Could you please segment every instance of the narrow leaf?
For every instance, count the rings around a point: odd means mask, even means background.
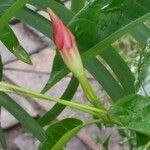
[[[148,136],[142,135],[144,134],[137,133],[136,136],[136,140],[137,144],[136,142],[137,147],[145,145],[150,141],[150,137]]]
[[[118,78],[121,84],[124,89],[126,94],[135,93],[135,89],[134,84],[135,80],[134,77],[126,63],[124,61],[118,53],[111,47],[108,48],[104,51],[101,53],[101,55],[107,63],[111,68],[115,74]]]
[[[24,7],[24,6],[27,2],[29,0],[19,0],[15,1],[15,3],[8,9],[7,10],[5,13],[6,14],[2,14],[4,15],[0,17],[0,28],[2,28],[8,23],[11,18],[15,16],[22,7]]]
[[[36,12],[27,8],[23,8],[16,16],[16,18],[22,21],[22,22],[31,26],[37,30],[45,35],[45,36],[50,37],[51,37],[51,32],[50,21]],[[41,26],[38,24],[42,24]]]
[[[1,55],[0,56],[0,81],[2,81],[3,73],[3,65]]]
[[[135,39],[138,43],[141,48],[143,49],[145,46],[146,42],[148,39],[149,37],[150,39],[150,28],[149,28],[145,25],[143,24],[141,24],[131,30],[130,33]]]
[[[65,66],[63,61],[59,53],[56,53],[55,58],[54,56],[53,64],[50,76],[48,81],[44,88],[43,87],[42,93],[46,93],[51,87],[61,79],[62,79],[62,75],[63,77],[69,73],[68,69],[65,67],[63,66]],[[61,70],[61,75],[60,73]]]
[[[0,128],[0,140],[3,150],[7,150],[7,146],[5,136],[3,131],[1,127]]]
[[[139,93],[143,94],[141,95],[149,96],[150,94],[150,42],[148,39],[146,46],[141,53],[141,54],[138,67],[138,77],[137,86],[141,88],[139,88]],[[144,91],[144,92],[141,91],[145,90]]]
[[[71,0],[71,10],[76,13],[82,9],[84,7],[86,0]]]
[[[150,118],[150,99],[142,96],[136,95],[131,95],[124,97],[117,101],[111,108],[108,113],[110,117],[112,120],[120,122],[120,125],[125,127],[131,130],[136,131],[136,132],[150,137]]]
[[[1,127],[1,121],[0,121],[0,140],[3,150],[7,150],[7,144],[6,144],[6,139],[5,139],[5,136],[3,131]],[[0,80],[2,80],[2,76],[3,76],[3,64],[2,64],[1,55],[0,55]],[[0,105],[0,118],[1,118],[1,105]],[[1,120],[1,119],[0,119]]]
[[[83,125],[82,121],[81,121],[77,119],[72,118],[68,118],[53,124],[51,126],[50,125],[46,131],[46,135],[48,136],[47,140],[43,143],[40,149],[41,150],[45,150],[49,149],[54,150],[61,150],[70,139],[83,127]]]
[[[5,12],[6,14],[7,9],[13,5],[14,1],[15,0],[1,0],[0,3],[0,16],[2,16]]]
[[[6,46],[8,50],[12,53],[20,60],[28,64],[32,64],[30,57],[28,54],[19,43],[19,42],[12,30],[7,24],[3,29],[0,29],[0,41],[2,41],[2,43]]]
[[[103,65],[101,62],[96,59],[94,59],[90,60],[87,64],[86,62],[86,67],[87,69],[91,74],[100,84],[111,98],[111,99],[115,101],[122,97],[124,95],[124,91],[123,89],[117,82],[110,73]]]
[[[29,4],[30,4],[42,10],[46,10],[48,7],[52,9],[65,23],[68,23],[70,20],[74,15],[74,13],[73,13],[69,10],[63,5],[59,3],[54,0],[44,0],[44,4],[41,0],[29,0]]]
[[[36,137],[39,141],[43,142],[44,141],[46,137],[45,132],[39,124],[33,119],[32,118],[29,114],[14,101],[11,97],[6,94],[2,92],[0,92],[0,105],[2,106],[14,116],[24,127],[25,128],[32,133],[34,137]]]

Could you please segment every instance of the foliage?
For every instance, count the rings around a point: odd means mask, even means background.
[[[77,79],[73,76],[66,90],[60,99],[55,99],[44,94],[50,89],[70,72],[64,64],[60,55],[56,53],[49,80],[40,93],[20,87],[0,82],[0,106],[6,109],[35,137],[41,142],[40,149],[62,149],[69,140],[82,128],[93,123],[99,123],[108,126],[118,126],[118,128],[123,128],[129,132],[133,132],[135,136],[132,136],[136,142],[136,149],[141,148],[149,149],[150,133],[150,100],[149,96],[150,86],[149,78],[150,74],[149,62],[150,54],[149,48],[150,28],[146,22],[150,19],[150,0],[93,0],[89,1],[81,0],[72,0],[71,9],[66,8],[62,0],[56,0],[1,0],[0,3],[0,40],[6,47],[9,51],[15,55],[17,59],[29,64],[33,64],[29,55],[20,44],[18,40],[10,26],[11,20],[18,19],[22,22],[32,27],[47,37],[52,38],[52,31],[50,21],[38,13],[39,9],[45,11],[49,6],[70,29],[74,35],[83,61],[84,66],[93,77],[103,88],[106,92],[112,103],[112,105],[108,110],[105,108],[97,108],[93,106],[86,106],[71,102],[71,100],[76,92],[78,85]],[[56,102],[55,106],[37,121],[30,116],[9,96],[5,93],[18,93],[23,95],[50,101]],[[113,46],[115,41],[119,39],[126,34],[128,34],[133,37],[136,41],[140,50],[140,56],[138,68],[136,74],[132,73],[127,63],[120,55],[117,49]],[[55,123],[51,124],[63,110],[67,106],[88,113],[93,116],[93,120],[89,122],[85,123],[75,118],[70,118],[58,121]],[[7,149],[4,135],[2,130],[0,130],[0,140],[4,149]],[[0,78],[1,80],[3,69],[3,65],[0,61]],[[104,143],[104,147],[108,146],[110,136]],[[29,4],[37,8],[34,10],[26,4]],[[46,131],[41,127],[48,126]],[[144,142],[138,139],[145,138]],[[144,88],[144,94],[141,92]],[[124,137],[127,137],[125,133]]]

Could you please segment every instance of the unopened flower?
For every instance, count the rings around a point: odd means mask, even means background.
[[[52,23],[53,35],[53,39],[57,49],[60,53],[65,63],[70,70],[79,81],[89,101],[97,107],[101,107],[100,104],[100,103],[97,98],[88,81],[84,73],[84,70],[80,55],[76,44],[75,38],[71,32],[63,23],[54,13],[51,9],[48,8],[47,10],[50,16],[51,21]]]
[[[84,71],[80,55],[78,51],[78,50],[75,39],[73,35],[70,30],[66,27],[60,19],[56,16],[52,10],[48,8],[47,10],[49,14],[52,23],[53,35],[53,39],[57,49],[60,53],[64,61],[67,66],[73,73],[76,77],[77,77],[83,74],[84,72]]]

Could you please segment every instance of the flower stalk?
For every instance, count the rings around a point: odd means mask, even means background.
[[[98,108],[102,108],[102,106],[100,102],[92,88],[91,85],[90,85],[88,80],[86,76],[83,74],[82,76],[78,77],[78,79],[85,94],[87,98],[94,106]]]

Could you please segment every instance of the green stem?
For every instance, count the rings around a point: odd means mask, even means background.
[[[98,99],[90,84],[89,83],[89,82],[84,74],[82,76],[78,77],[78,79],[82,87],[87,98],[95,107],[99,108],[104,109],[100,101],[99,99],[98,101]]]
[[[0,91],[13,93],[17,93],[32,97],[37,98],[43,99],[54,102],[62,104],[78,110],[91,114],[95,116],[100,117],[100,116],[105,114],[106,112],[105,110],[99,109],[92,107],[79,104],[73,102],[65,101],[67,100],[53,98],[43,94],[35,92],[31,90],[30,90],[20,87],[13,85],[8,84],[3,82],[0,82]]]

